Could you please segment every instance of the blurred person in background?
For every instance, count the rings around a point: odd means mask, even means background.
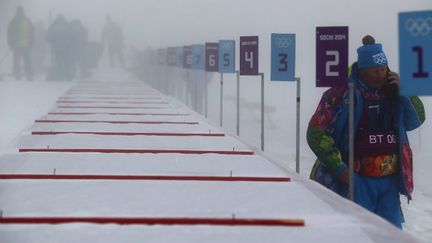
[[[54,80],[69,81],[73,79],[73,35],[71,26],[68,22],[63,15],[59,14],[51,25],[48,31],[47,35],[47,39],[50,44],[52,56],[51,58],[52,62],[52,66],[48,73],[47,78],[50,80]]]
[[[88,62],[86,57],[88,50],[88,31],[83,25],[80,20],[76,19],[71,22],[72,42],[71,50],[73,67],[72,68],[73,76],[83,78],[88,77],[89,73],[88,66]]]
[[[103,49],[105,49],[105,45],[106,43],[109,54],[109,59],[111,68],[115,68],[117,61],[123,69],[125,67],[124,60],[123,51],[125,47],[123,32],[121,28],[117,23],[113,22],[110,16],[107,16],[105,25],[104,25],[102,33],[102,41]]]
[[[25,17],[24,8],[21,6],[17,6],[16,13],[9,23],[7,36],[8,44],[11,49],[13,53],[13,73],[16,80],[21,80],[21,59],[24,65],[26,80],[33,80],[33,73],[30,55],[33,43],[33,25],[29,18]]]
[[[36,22],[34,26],[34,42],[31,55],[31,58],[33,66],[33,71],[35,75],[42,74],[44,74],[46,70],[45,69],[45,64],[46,56],[48,49],[48,44],[46,38],[46,33],[47,31],[45,27],[44,23],[41,19],[40,21]]]

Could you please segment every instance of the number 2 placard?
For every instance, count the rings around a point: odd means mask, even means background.
[[[348,73],[348,27],[344,26],[340,26],[336,27],[316,27],[316,87],[333,87],[346,85]]]
[[[407,12],[399,14],[399,47],[400,81],[401,79],[400,91],[402,95],[432,95],[432,11],[420,11],[416,12]]]

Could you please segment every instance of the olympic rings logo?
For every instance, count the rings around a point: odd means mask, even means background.
[[[220,45],[221,49],[225,50],[229,50],[232,49],[232,44],[227,42],[222,42]]]
[[[387,62],[386,55],[385,57],[384,53],[380,53],[372,56],[373,58],[374,63],[382,65],[380,64],[386,64]]]
[[[406,30],[413,36],[425,36],[430,35],[428,34],[432,32],[432,17],[427,17],[429,18],[418,18],[416,19],[410,18],[406,20],[405,25]]]
[[[276,38],[275,42],[276,46],[282,49],[288,48],[290,46],[292,42],[291,38]]]

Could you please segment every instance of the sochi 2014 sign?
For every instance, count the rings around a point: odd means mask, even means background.
[[[219,70],[219,59],[218,61],[219,53],[219,47],[218,43],[205,43],[205,70],[211,72],[218,72]]]
[[[277,34],[273,33],[271,36],[271,80],[278,81],[295,81],[295,34]]]
[[[337,27],[316,27],[316,87],[329,87],[342,86],[346,85],[348,73],[348,26],[339,26]]]
[[[188,69],[192,68],[192,46],[183,46],[183,68]]]
[[[400,78],[401,82],[400,87],[400,93],[407,96],[414,95],[432,95],[432,11],[420,11],[416,12],[407,12],[399,14],[399,62]]]
[[[258,36],[244,36],[240,37],[240,52],[239,56],[240,64],[240,75],[258,75],[259,73],[258,69],[259,65],[258,61],[259,59],[259,49]]]

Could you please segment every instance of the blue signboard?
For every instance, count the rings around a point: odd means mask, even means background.
[[[403,95],[432,95],[432,11],[419,11],[417,12],[409,12],[399,13],[399,62],[400,78],[401,82],[400,87],[400,93]]]
[[[233,40],[220,40],[219,43],[219,72],[224,73],[235,73],[235,41]]]
[[[278,81],[295,81],[295,34],[277,34],[273,33],[271,36],[271,80]]]
[[[192,69],[203,70],[204,70],[205,64],[205,46],[201,44],[196,44],[192,45]]]

